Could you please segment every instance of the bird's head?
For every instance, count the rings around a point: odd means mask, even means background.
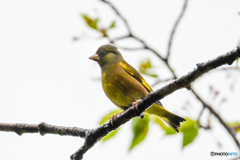
[[[95,61],[98,62],[98,63],[102,69],[105,68],[107,68],[109,65],[118,63],[119,62],[123,61],[123,57],[122,56],[118,50],[118,48],[112,45],[108,44],[104,45],[103,45],[99,47],[96,53],[89,58],[90,59]]]

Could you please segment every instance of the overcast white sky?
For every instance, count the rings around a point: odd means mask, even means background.
[[[74,126],[85,128],[96,128],[102,116],[115,108],[103,93],[100,81],[92,80],[100,77],[100,70],[98,65],[88,59],[97,49],[101,45],[107,43],[107,39],[99,39],[100,35],[94,31],[89,30],[79,15],[84,12],[94,17],[100,16],[102,26],[110,24],[112,20],[118,20],[109,7],[96,0],[34,0],[0,0],[0,122],[11,123],[25,123],[36,124],[43,122],[55,125]],[[184,18],[181,22],[174,39],[170,63],[178,76],[185,74],[193,69],[197,63],[203,62],[234,49],[240,40],[240,14],[240,0],[235,0],[190,0]],[[182,134],[166,137],[156,124],[151,124],[149,132],[145,140],[130,153],[128,151],[132,136],[131,129],[131,123],[127,123],[114,138],[105,143],[100,142],[85,154],[84,160],[101,159],[113,159],[117,160],[128,159],[224,159],[227,157],[210,157],[210,151],[238,152],[233,141],[219,124],[217,120],[213,120],[213,131],[209,132],[201,129],[195,142],[181,150]],[[134,34],[143,39],[152,47],[164,55],[172,26],[182,7],[184,1],[170,0],[153,1],[135,0],[129,1],[125,0],[115,1],[113,3],[126,18],[129,22]],[[62,137],[50,135],[42,136],[38,134],[26,134],[18,137],[15,133],[8,133],[0,132],[0,160],[27,159],[67,159],[84,143],[82,139],[71,137]],[[240,83],[236,82],[234,91],[230,91],[229,87],[233,78],[226,78],[225,74],[211,73],[196,81],[193,86],[206,101],[215,107],[226,121],[240,121],[239,112],[239,92]],[[163,99],[162,102],[167,109],[182,116],[193,118],[198,116],[201,106],[187,90],[183,89]],[[164,66],[154,55],[147,51],[139,51],[131,52],[120,49],[126,60],[136,68],[141,60],[150,58],[154,65],[161,68],[157,70],[161,78],[168,78],[168,74]],[[121,21],[117,21],[117,27],[109,34],[114,37],[125,33],[125,29]],[[221,91],[219,96],[214,102],[209,92],[209,84]],[[130,40],[120,43],[125,46],[138,46],[136,42]],[[89,37],[76,42],[71,41],[74,36],[85,36]],[[228,97],[228,101],[219,107],[219,102],[223,97]],[[154,79],[145,77],[149,84],[153,83]],[[182,106],[188,107],[188,111],[181,111]],[[154,88],[155,90],[165,84],[160,84]],[[222,144],[222,148],[218,148],[218,141]],[[191,105],[186,105],[187,99]],[[231,77],[240,76],[236,74]]]

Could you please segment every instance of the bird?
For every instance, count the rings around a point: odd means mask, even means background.
[[[99,47],[94,55],[90,56],[89,59],[96,61],[99,65],[101,69],[101,77],[102,87],[106,95],[116,106],[124,111],[140,101],[145,97],[151,92],[153,91],[151,88],[141,75],[136,69],[126,62],[120,52],[119,52],[117,47],[111,44],[106,44]],[[181,126],[181,122],[187,121],[185,119],[166,110],[160,101],[157,101],[149,108],[143,113],[145,113],[158,116],[168,124],[172,128],[178,133]]]

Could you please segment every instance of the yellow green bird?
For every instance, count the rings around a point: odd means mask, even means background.
[[[110,100],[118,107],[125,110],[132,106],[135,102],[147,96],[152,90],[151,88],[143,78],[138,71],[125,61],[122,56],[117,47],[107,44],[99,47],[96,53],[89,58],[90,59],[96,61],[99,65],[101,69],[101,76],[102,86],[105,93]],[[170,126],[177,132],[180,126],[180,122],[184,122],[185,119],[170,112],[166,110],[163,106],[159,100],[155,104],[145,111],[145,113],[152,114],[160,117]]]

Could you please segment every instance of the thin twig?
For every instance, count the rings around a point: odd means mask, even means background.
[[[108,4],[115,12],[119,17],[120,18],[121,18],[126,26],[127,30],[128,30],[130,35],[132,34],[130,33],[132,33],[128,23],[127,21],[120,13],[115,7],[113,4],[105,0],[100,0],[103,2]]]
[[[197,120],[198,124],[200,127],[205,129],[206,130],[207,130],[211,128],[210,125],[204,126],[200,123],[200,119],[205,108],[204,105],[200,112]]]
[[[206,107],[202,107],[202,108],[199,114],[197,121],[199,122],[203,113],[203,112],[205,108]]]
[[[115,12],[124,23],[127,29],[127,30],[129,33],[128,35],[113,39],[110,40],[111,43],[115,44],[115,41],[120,39],[127,38],[131,37],[139,41],[140,42],[144,45],[143,49],[147,49],[151,51],[162,60],[166,60],[161,56],[162,55],[155,50],[148,46],[143,40],[138,37],[134,35],[133,34],[130,27],[128,22],[127,21],[120,13],[113,4],[108,1],[104,0],[100,0],[103,2],[109,5]]]
[[[174,35],[175,32],[178,26],[178,25],[182,18],[186,10],[188,0],[185,0],[184,6],[183,7],[181,13],[177,19],[172,30],[168,44],[167,56],[166,58],[168,61],[171,52],[171,48]]]
[[[204,105],[204,107],[208,109],[219,121],[221,123],[231,136],[236,144],[239,150],[240,150],[240,144],[235,134],[235,132],[234,134],[229,126],[227,126],[227,125],[218,113],[209,105],[205,103],[201,97],[199,97],[197,93],[193,90],[192,91],[198,100],[202,102]]]
[[[110,43],[114,43],[114,41],[121,40],[126,38],[130,38],[131,37],[130,33],[129,35],[127,35],[119,37],[113,39],[109,39],[110,41]]]
[[[131,48],[120,46],[118,45],[119,48],[126,50],[131,50],[129,51],[133,50],[135,51],[138,50],[143,50],[143,48],[135,47],[137,48]]]

